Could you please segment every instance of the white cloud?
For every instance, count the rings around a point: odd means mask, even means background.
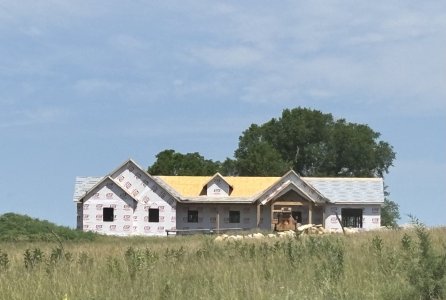
[[[250,47],[241,56],[239,52],[216,48],[198,53],[217,73],[221,68],[233,69],[243,76],[241,82],[241,99],[251,102],[303,101],[309,102],[322,99],[329,101],[341,97],[347,100],[391,109],[396,113],[446,113],[446,54],[446,40],[443,34],[446,29],[446,11],[435,6],[421,9],[415,5],[392,5],[387,3],[349,4],[312,2],[262,9],[257,7],[250,9],[239,7],[225,22],[224,34],[244,47]],[[323,95],[313,91],[323,91]],[[351,100],[353,93],[356,98]]]
[[[404,109],[408,114],[446,112],[446,56],[446,39],[443,34],[446,30],[446,7],[441,1],[425,3],[403,3],[343,1],[325,2],[314,1],[254,4],[245,2],[217,3],[194,1],[178,4],[124,4],[117,2],[91,2],[30,1],[0,4],[0,28],[19,28],[26,36],[46,38],[47,45],[38,44],[40,56],[17,57],[13,63],[0,61],[0,72],[8,74],[58,77],[61,66],[70,65],[67,86],[75,85],[77,91],[84,94],[121,91],[115,96],[148,97],[162,101],[162,96],[189,95],[191,99],[209,99],[209,92],[218,100],[227,95],[249,102],[293,102],[334,101],[340,98],[357,103],[381,106],[399,113]],[[130,18],[126,24],[116,26],[117,16]],[[66,30],[72,35],[66,42],[61,36]],[[79,39],[79,46],[75,43],[71,44],[71,38]],[[170,84],[179,79],[183,84],[174,84]]]

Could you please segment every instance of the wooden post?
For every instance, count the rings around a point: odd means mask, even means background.
[[[276,229],[273,227],[273,216],[274,204],[271,204],[270,209],[270,215],[271,215],[270,219],[271,225],[270,224],[272,230]]]
[[[260,222],[260,202],[257,206],[256,214],[257,218],[257,228],[259,228]]]
[[[339,217],[338,213],[336,211],[335,215],[336,213],[336,217],[340,225],[344,235],[345,235],[345,232],[344,227],[342,223],[340,218]]]
[[[217,226],[217,234],[220,234],[219,229],[220,231],[220,227],[219,214],[219,210],[217,207],[217,214],[216,218]]]
[[[322,224],[325,229],[325,224],[326,220],[324,219],[326,219],[325,210],[325,206],[322,206]]]
[[[308,224],[312,224],[313,220],[312,221],[313,206],[312,202],[309,202],[309,209],[308,220]]]

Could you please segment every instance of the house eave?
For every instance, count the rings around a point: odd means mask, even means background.
[[[383,202],[356,202],[352,201],[346,202],[341,202],[337,201],[339,202],[330,202],[330,204],[341,205],[379,205],[381,206],[385,203]]]
[[[210,197],[205,197],[205,195],[202,199],[201,197],[195,198],[182,198],[178,201],[181,203],[188,204],[250,204],[254,203],[256,199],[249,198],[243,199],[226,197],[228,198]]]
[[[132,199],[137,202],[139,201],[129,193],[128,192],[128,191],[119,184],[110,176],[106,176],[95,185],[87,192],[74,203],[83,203],[86,197],[91,195],[92,193],[95,189],[106,181],[108,180],[112,182],[114,184],[122,191]]]

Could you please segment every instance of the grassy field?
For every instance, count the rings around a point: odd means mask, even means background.
[[[416,230],[407,231],[395,230],[348,235],[309,236],[286,239],[249,240],[215,243],[212,236],[191,236],[160,238],[126,238],[98,237],[94,241],[34,242],[0,242],[0,298],[5,299],[446,299],[446,228],[429,229],[419,226]]]

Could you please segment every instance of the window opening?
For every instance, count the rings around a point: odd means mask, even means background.
[[[229,223],[240,223],[240,211],[229,211]]]
[[[159,209],[157,208],[149,208],[149,222],[159,222]]]
[[[362,225],[363,215],[363,210],[361,209],[342,209],[342,223],[344,227],[347,227],[362,228],[363,224]]]
[[[198,211],[196,210],[188,210],[188,223],[198,223]]]
[[[103,208],[103,221],[106,222],[113,222],[114,220],[114,208]]]

